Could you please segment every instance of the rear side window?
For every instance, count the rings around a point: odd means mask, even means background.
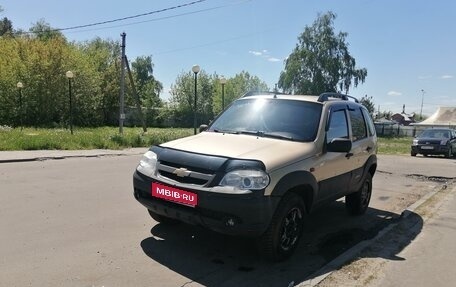
[[[367,110],[363,109],[362,110],[363,114],[365,119],[366,119],[368,130],[369,136],[371,136],[375,135],[375,127],[374,125],[371,117]]]
[[[329,143],[335,138],[344,138],[349,139],[348,130],[347,116],[345,110],[337,110],[332,112],[331,113],[328,127],[327,136],[327,143]]]
[[[358,108],[353,109],[349,109],[352,131],[352,141],[355,141],[360,140],[367,137],[367,130],[364,117],[362,113],[360,108],[356,107]]]

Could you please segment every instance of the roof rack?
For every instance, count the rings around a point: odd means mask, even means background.
[[[354,97],[347,95],[339,93],[333,92],[326,92],[321,94],[320,93],[318,100],[320,102],[324,102],[329,100],[329,98],[336,98],[347,101],[348,101],[350,97],[352,99],[357,103],[359,103],[358,99]]]
[[[259,95],[287,95],[284,93],[277,92],[271,91],[250,91],[246,93],[241,97],[247,97]]]

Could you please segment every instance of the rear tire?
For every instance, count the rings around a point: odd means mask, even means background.
[[[272,261],[283,261],[291,255],[297,246],[300,238],[302,234],[305,211],[305,206],[301,197],[294,193],[287,193],[282,199],[273,217],[270,225],[265,233],[258,239],[258,248],[261,255]]]
[[[346,196],[345,199],[346,208],[349,214],[354,215],[362,215],[367,211],[371,196],[372,190],[372,175],[369,173],[367,173],[366,177],[359,191],[353,193]]]
[[[180,223],[179,221],[165,216],[160,215],[150,210],[148,210],[149,213],[152,218],[153,219],[158,222],[161,223],[165,224],[174,225]]]

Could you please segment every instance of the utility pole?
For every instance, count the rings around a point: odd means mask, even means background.
[[[120,90],[120,101],[119,122],[119,133],[123,135],[123,125],[125,118],[124,107],[125,87],[125,62],[126,64],[125,55],[125,42],[126,34],[124,31],[121,35],[122,39],[121,50],[122,48],[121,65],[121,69]]]
[[[425,92],[424,89],[421,89],[422,95],[421,109],[420,112],[420,120],[422,120],[422,113],[424,100],[424,96]]]
[[[127,56],[125,54],[125,59],[126,63],[125,63],[130,81],[130,83],[132,87],[132,91],[135,99],[136,105],[140,118],[143,128],[143,132],[146,133],[147,131],[146,121],[145,120],[142,112],[141,105],[138,93],[137,93],[133,77],[131,71]]]

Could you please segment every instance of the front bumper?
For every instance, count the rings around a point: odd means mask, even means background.
[[[133,177],[134,195],[137,200],[148,209],[160,215],[175,219],[187,223],[195,225],[200,225],[217,232],[230,235],[256,237],[264,233],[269,225],[273,214],[281,197],[264,196],[262,191],[257,191],[247,194],[225,194],[213,192],[207,192],[202,190],[185,188],[185,189],[198,195],[198,205],[194,207],[187,206],[158,198],[152,197],[151,192],[152,179],[136,171]]]
[[[443,154],[443,155],[447,154],[449,150],[449,146],[445,145],[412,145],[411,148],[412,153],[421,154],[439,155]]]

